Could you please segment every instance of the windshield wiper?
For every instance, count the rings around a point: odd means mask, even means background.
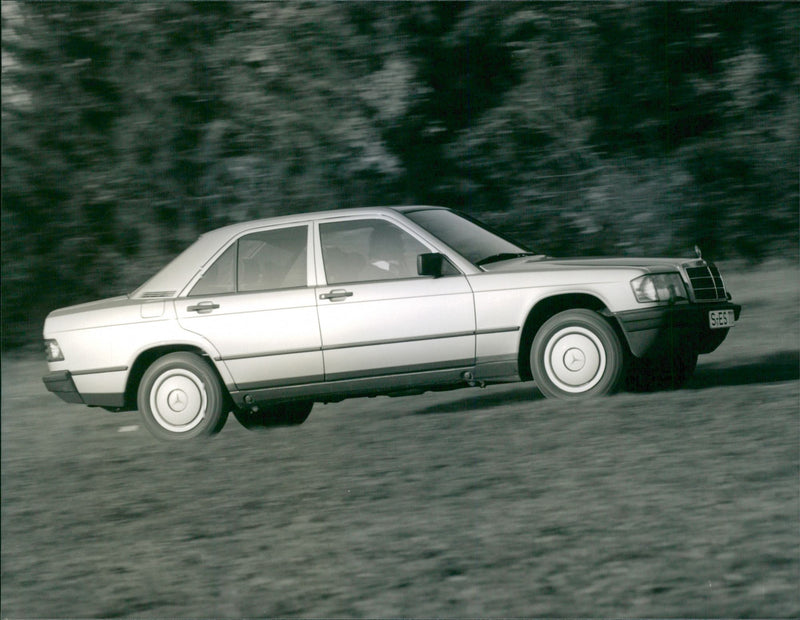
[[[478,266],[482,266],[491,263],[529,256],[541,256],[543,255],[538,255],[532,252],[523,252],[519,253],[499,253],[482,259],[475,264]]]

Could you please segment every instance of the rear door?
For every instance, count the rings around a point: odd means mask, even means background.
[[[417,276],[416,261],[419,254],[433,251],[411,232],[388,218],[371,216],[344,218],[320,222],[318,226],[319,243],[317,280],[323,283],[316,288],[326,381],[330,381],[472,367],[475,359],[475,317],[472,291],[464,275],[450,265],[445,277],[433,278]]]
[[[324,375],[314,287],[310,285],[314,278],[313,263],[309,249],[311,245],[311,226],[304,224],[251,231],[237,239],[218,257],[193,286],[187,296],[175,302],[181,326],[206,338],[218,351],[240,390],[247,390],[321,381]]]

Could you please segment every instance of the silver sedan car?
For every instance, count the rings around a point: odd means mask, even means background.
[[[221,429],[231,411],[246,428],[303,423],[315,403],[366,395],[419,393],[429,390],[533,380],[544,396],[560,398],[583,398],[612,393],[624,386],[646,390],[678,387],[692,375],[699,355],[715,350],[738,319],[741,307],[732,303],[716,265],[700,258],[556,259],[532,252],[460,213],[440,207],[419,206],[336,210],[238,223],[205,234],[132,294],[55,310],[47,318],[43,330],[50,372],[43,379],[47,388],[65,401],[114,411],[139,410],[146,427],[159,438],[180,439],[213,434]]]

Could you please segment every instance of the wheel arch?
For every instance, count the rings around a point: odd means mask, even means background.
[[[529,356],[529,350],[535,336],[541,326],[553,316],[565,310],[580,309],[592,310],[606,317],[617,334],[624,349],[628,347],[627,340],[618,321],[608,309],[606,304],[597,296],[587,293],[567,293],[553,295],[539,300],[533,307],[528,314],[522,328],[518,350],[518,365],[520,377],[525,381],[533,379]]]
[[[193,353],[208,361],[219,381],[225,395],[229,396],[228,388],[222,378],[216,365],[206,351],[198,346],[189,344],[170,344],[154,346],[140,352],[137,356],[128,375],[124,396],[125,408],[133,410],[137,409],[137,394],[142,377],[149,366],[159,358],[171,353],[180,352]]]

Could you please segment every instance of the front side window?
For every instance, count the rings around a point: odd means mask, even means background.
[[[427,247],[410,235],[390,222],[380,219],[352,220],[320,224],[320,237],[327,284],[397,279],[418,277],[416,263],[418,254],[430,252]]]
[[[190,291],[189,296],[203,296],[239,292],[249,292],[277,290],[307,286],[307,226],[294,227],[253,233],[241,238],[228,248],[212,265]]]

